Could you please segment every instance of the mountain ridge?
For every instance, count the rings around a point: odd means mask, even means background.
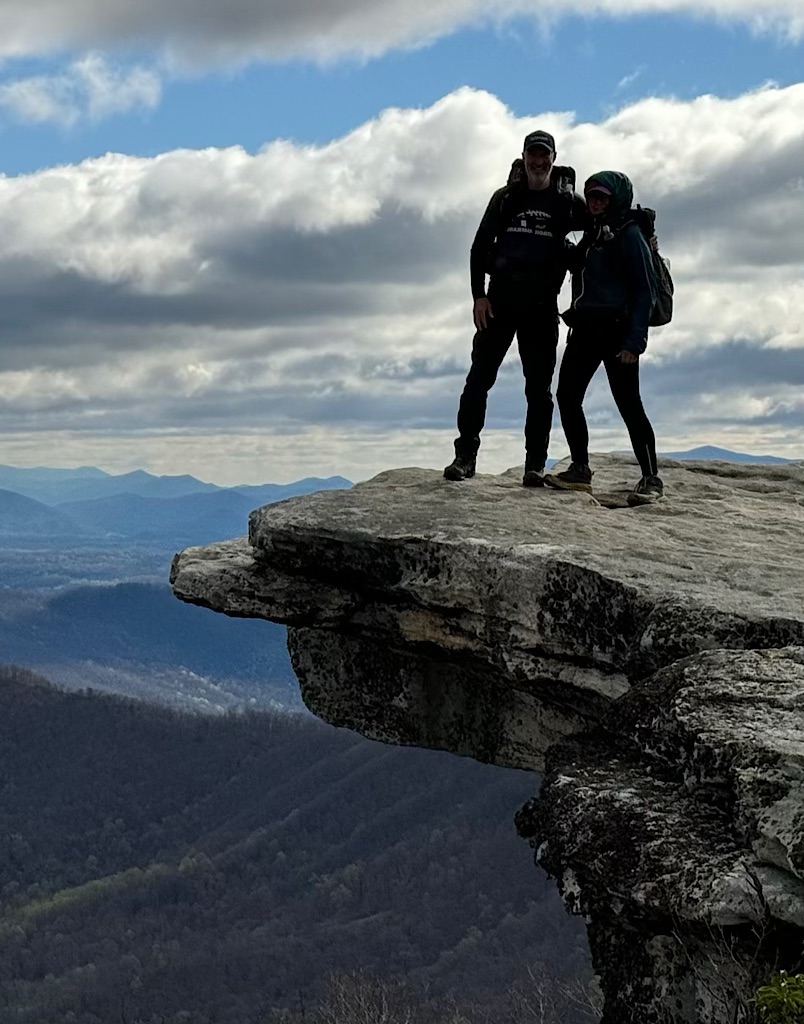
[[[17,467],[0,464],[0,489],[6,489],[46,504],[55,506],[66,502],[99,499],[120,494],[167,499],[202,493],[235,492],[256,498],[257,505],[264,494],[266,502],[320,489],[333,489],[351,485],[351,481],[341,476],[321,477],[307,477],[285,484],[268,483],[256,485],[249,484],[223,486],[203,481],[189,474],[157,476],[141,469],[115,475],[93,467],[83,467],[76,469],[52,469],[48,467]]]
[[[69,537],[75,534],[84,535],[87,531],[67,513],[18,492],[0,488],[0,537],[16,536],[34,539],[40,536],[47,537],[58,536]]]
[[[734,451],[710,445],[702,445],[689,450],[673,452],[658,452],[658,458],[665,458],[683,461],[702,460],[706,461],[713,460],[740,462],[748,462],[762,464],[788,464],[802,461],[802,459],[793,459],[772,455],[757,455]]]
[[[115,477],[84,477],[81,470],[77,478],[50,480],[45,470],[45,479],[38,478],[34,469],[28,483],[15,472],[9,475],[17,482],[14,489],[4,489],[3,467],[0,467],[0,537],[4,540],[40,537],[43,541],[70,537],[94,539],[105,544],[138,541],[155,542],[173,548],[204,543],[245,532],[248,513],[260,506],[315,491],[351,487],[351,482],[340,476],[325,478],[308,477],[286,484],[245,485],[241,488],[205,484],[188,475],[159,479],[141,470]]]

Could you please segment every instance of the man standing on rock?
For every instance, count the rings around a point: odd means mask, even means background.
[[[527,408],[525,428],[526,453],[523,486],[542,486],[553,412],[552,385],[558,339],[557,297],[567,271],[566,236],[570,231],[584,228],[586,213],[585,201],[574,191],[575,175],[572,168],[554,166],[556,154],[553,135],[537,129],[524,139],[521,177],[513,174],[507,185],[493,194],[471,247],[470,269],[475,329],[470,368],[459,404],[454,461],[443,470],[447,480],[460,481],[474,476],[481,433],[485,420],[488,393],[516,334],[524,376]],[[486,295],[486,273],[491,277]]]

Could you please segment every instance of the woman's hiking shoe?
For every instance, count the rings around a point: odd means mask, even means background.
[[[536,463],[526,458],[522,483],[526,487],[543,487],[545,483],[544,463]]]
[[[476,469],[476,456],[468,453],[462,453],[458,452],[452,463],[445,468],[443,474],[444,478],[451,481],[458,481],[471,478],[475,475]]]
[[[544,477],[544,482],[553,488],[568,490],[578,490],[588,492],[592,492],[592,471],[588,465],[578,464],[572,462],[568,470],[555,474],[549,474]]]
[[[629,505],[634,506],[649,504],[656,502],[664,497],[663,483],[659,476],[643,476],[629,495],[627,499]]]

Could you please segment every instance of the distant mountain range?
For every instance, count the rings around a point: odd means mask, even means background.
[[[19,493],[10,490],[0,489],[0,538],[41,535],[46,536],[66,536],[86,533],[85,529],[68,515],[57,509]]]
[[[757,455],[744,453],[709,445],[705,445],[684,451],[668,452],[658,452],[658,459],[671,459],[681,461],[719,461],[743,463],[776,464],[787,464],[804,461],[804,459],[795,460],[771,455]],[[550,468],[559,460],[549,459],[547,463]],[[630,450],[620,450],[614,454],[631,454]]]
[[[228,539],[246,532],[249,511],[264,504],[313,491],[351,486],[344,477],[308,478],[291,483],[223,488],[186,476],[158,477],[142,471],[114,476],[92,467],[69,470],[0,466],[0,661],[44,668],[60,683],[123,692],[185,708],[221,711],[240,706],[300,708],[297,684],[288,660],[285,627],[262,621],[230,619],[176,601],[166,584],[172,554],[184,546]]]
[[[0,467],[0,540],[6,543],[15,538],[52,544],[76,540],[157,542],[176,547],[215,542],[245,533],[248,513],[259,506],[311,492],[351,487],[351,482],[343,477],[306,478],[287,484],[246,485],[223,488],[187,475],[158,477],[141,470],[114,476],[93,467],[70,469]]]
[[[54,681],[68,685],[84,677],[80,685],[139,694],[147,683],[148,697],[185,708],[196,706],[199,692],[203,691],[205,710],[222,710],[235,705],[235,696],[263,708],[267,705],[298,709],[302,706],[287,651],[285,627],[261,620],[231,618],[176,601],[165,581],[161,584],[122,583],[109,586],[75,586],[39,595],[36,600],[20,600],[12,607],[7,593],[5,606],[0,607],[0,663],[24,665],[47,671]],[[106,667],[96,682],[98,666]],[[218,683],[210,688],[209,679]]]
[[[771,464],[786,464],[799,461],[771,455],[758,455],[743,453],[708,445],[704,445],[687,451],[659,453],[659,458],[668,458],[678,460],[715,460],[731,462]]]
[[[223,487],[202,481],[190,475],[156,476],[141,470],[119,475],[112,475],[94,467],[82,467],[74,469],[56,469],[44,467],[24,468],[0,465],[0,488],[18,493],[50,506],[73,501],[84,501],[121,495],[166,499],[201,493],[235,493],[249,497],[254,503],[252,507],[317,490],[335,489],[352,486],[350,481],[338,476],[326,478],[305,478],[289,484],[240,485],[233,487]]]

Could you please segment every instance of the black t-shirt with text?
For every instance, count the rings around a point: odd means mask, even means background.
[[[520,189],[512,193],[507,200],[508,225],[501,232],[498,238],[492,274],[525,280],[535,279],[545,274],[551,279],[551,272],[555,266],[556,254],[562,244],[567,231],[566,199],[558,195],[554,189],[541,190]]]
[[[587,216],[585,201],[576,193],[551,181],[551,186],[543,190],[531,190],[524,185],[499,189],[492,196],[479,226],[471,249],[470,272],[472,295],[476,299],[485,295],[485,277],[488,273],[499,284],[506,282],[527,285],[529,295],[549,300],[556,297],[565,275],[567,262],[564,242],[568,232],[584,228]]]

